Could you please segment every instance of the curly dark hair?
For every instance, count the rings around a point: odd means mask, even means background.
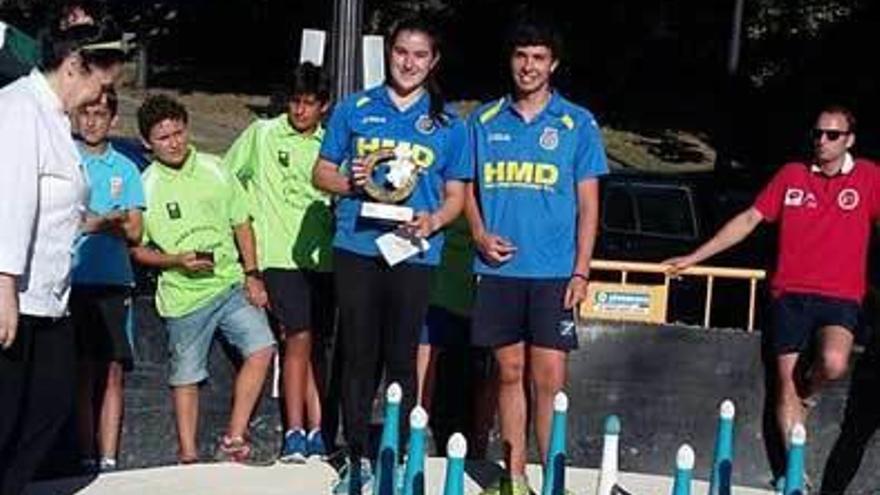
[[[139,108],[137,114],[139,132],[144,140],[148,140],[150,133],[154,126],[165,120],[169,120],[180,121],[184,123],[188,123],[188,113],[185,107],[180,103],[174,99],[165,95],[154,95],[148,97]]]

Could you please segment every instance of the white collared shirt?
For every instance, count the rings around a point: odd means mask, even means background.
[[[852,171],[855,166],[855,162],[851,154],[847,152],[844,157],[844,162],[841,167],[837,174],[846,175]],[[810,166],[811,172],[816,173],[822,173],[822,167],[815,163]]]
[[[71,136],[70,122],[59,99],[41,73],[36,70],[0,90],[0,272],[17,276],[20,300],[19,307],[23,315],[58,317],[66,314],[69,292],[73,242],[81,226],[87,189],[76,146]]]

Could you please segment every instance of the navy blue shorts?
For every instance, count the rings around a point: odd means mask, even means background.
[[[428,309],[419,344],[427,344],[440,347],[467,347],[470,343],[470,337],[471,319],[464,316],[456,314],[443,307],[431,305]]]
[[[571,311],[564,308],[564,297],[569,279],[535,279],[489,276],[478,276],[471,337],[471,341],[474,346],[496,348],[520,342],[535,346],[568,351],[578,348],[576,330]]]
[[[805,352],[812,343],[819,329],[828,326],[839,326],[847,328],[857,340],[861,310],[860,305],[854,301],[818,295],[789,293],[773,300],[772,307],[773,324],[771,328],[771,342],[776,355]]]
[[[325,273],[308,270],[300,270],[268,268],[263,273],[265,286],[269,296],[270,308],[268,312],[271,322],[277,327],[283,328],[287,333],[294,334],[307,330],[316,333],[327,332],[328,324],[332,326],[333,314],[335,307],[333,279],[332,273]]]
[[[132,335],[133,329],[133,304],[130,287],[98,285],[93,286],[83,285],[75,285],[71,291],[69,308],[76,334],[78,355],[82,359],[95,362],[121,362],[126,372],[133,369]]]

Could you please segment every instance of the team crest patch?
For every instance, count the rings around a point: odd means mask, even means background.
[[[110,197],[115,200],[120,199],[122,195],[123,189],[123,181],[122,177],[118,176],[113,176],[110,180]]]
[[[559,134],[557,129],[550,127],[546,127],[543,131],[539,141],[540,146],[544,149],[550,151],[554,150],[558,147],[559,141]]]
[[[839,193],[837,199],[838,206],[842,209],[847,211],[855,209],[858,206],[860,199],[858,191],[852,188],[846,188]]]
[[[178,202],[171,202],[166,204],[166,208],[170,219],[174,220],[176,219],[180,219],[182,215]]]
[[[804,190],[795,188],[788,188],[786,191],[784,201],[784,205],[789,206],[801,206],[803,203],[805,194]]]
[[[418,131],[423,134],[428,135],[432,134],[435,130],[436,127],[434,121],[430,116],[426,115],[422,115],[417,119],[415,126]]]
[[[278,160],[281,166],[286,167],[290,166],[289,165],[289,152],[285,150],[279,150],[278,153]]]

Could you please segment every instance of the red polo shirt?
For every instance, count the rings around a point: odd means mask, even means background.
[[[828,177],[816,168],[802,163],[787,163],[773,178],[756,199],[754,206],[768,222],[779,222],[779,251],[777,269],[772,279],[771,288],[774,296],[789,293],[817,294],[860,302],[865,292],[868,245],[873,221],[880,213],[880,173],[873,162],[849,157],[839,173]]]

